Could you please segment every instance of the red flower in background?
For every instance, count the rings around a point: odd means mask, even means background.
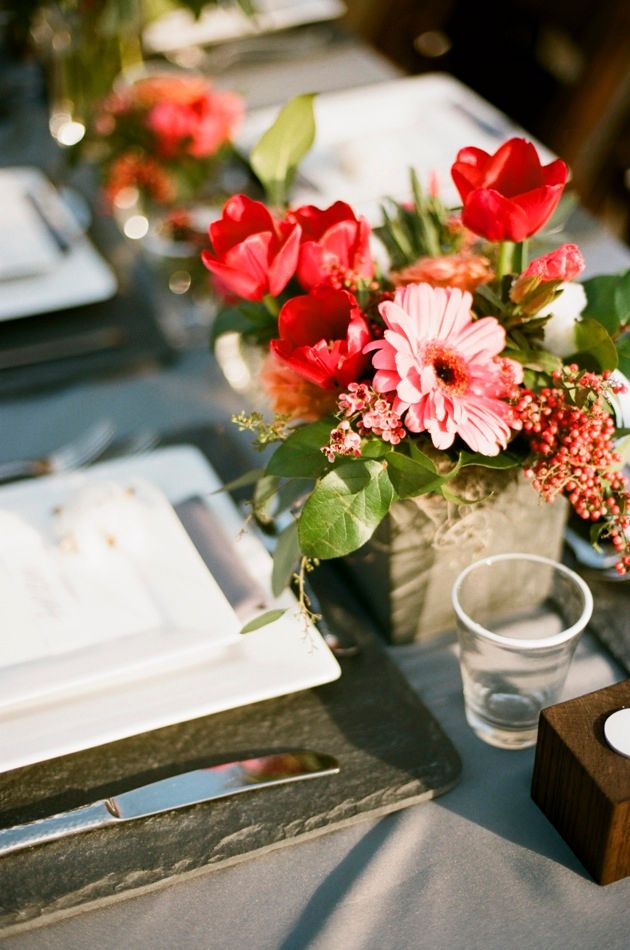
[[[566,182],[568,171],[566,164],[558,159],[543,167],[533,145],[522,138],[513,138],[502,145],[493,156],[480,149],[472,147],[461,149],[451,170],[452,177],[463,201],[463,225],[478,235],[492,242],[507,241],[520,242],[540,230],[549,219],[557,206]]]
[[[202,251],[202,259],[206,267],[214,274],[222,293],[232,293],[249,301],[258,301],[268,294],[278,296],[296,271],[301,231],[296,223],[277,221],[262,203],[241,195],[235,195],[226,202],[220,219],[210,224],[209,233],[212,244],[212,251]]]
[[[271,341],[270,347],[275,356],[291,367],[298,375],[324,389],[344,388],[361,377],[370,360],[363,353],[363,348],[371,339],[369,327],[354,297],[349,292],[322,284],[312,290],[310,294],[292,298],[285,303],[280,312],[278,322],[280,338]]]
[[[239,97],[229,92],[218,92],[206,89],[202,94],[187,102],[165,100],[157,103],[147,114],[146,125],[156,136],[160,153],[168,159],[182,153],[198,158],[206,158],[212,156],[227,142],[231,140],[243,113],[243,103]]]
[[[301,207],[289,213],[289,218],[299,224],[302,230],[302,244],[300,250],[297,275],[300,283],[308,290],[322,282],[340,286],[347,280],[354,286],[357,278],[373,278],[375,267],[369,248],[371,230],[366,218],[357,218],[349,205],[342,201],[337,201],[328,208],[323,210],[311,205]]]

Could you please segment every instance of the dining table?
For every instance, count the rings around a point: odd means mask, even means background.
[[[363,653],[339,658],[340,679],[308,690],[302,707],[281,698],[258,702],[240,746],[238,709],[145,733],[144,746],[131,737],[84,752],[38,762],[0,775],[0,829],[27,814],[29,784],[54,801],[65,802],[55,762],[77,781],[78,769],[95,769],[73,801],[83,803],[87,791],[108,794],[108,768],[118,783],[117,756],[133,758],[133,776],[149,775],[154,764],[195,761],[208,746],[217,762],[220,750],[253,749],[258,727],[260,748],[274,748],[274,722],[285,745],[315,747],[340,759],[340,775],[309,782],[310,823],[300,819],[290,785],[275,800],[270,789],[199,807],[188,821],[184,812],[142,820],[137,831],[119,827],[38,846],[20,855],[0,857],[0,941],[9,950],[145,949],[394,950],[425,948],[502,950],[515,946],[551,950],[625,950],[630,944],[630,879],[600,887],[530,795],[535,749],[503,750],[482,742],[466,722],[454,632],[423,642],[391,645],[348,580],[332,566],[320,585],[334,622],[360,631]],[[108,303],[108,324],[129,315],[129,345],[107,353],[79,354],[0,368],[0,462],[42,456],[71,441],[100,419],[110,420],[120,442],[150,431],[158,447],[192,446],[210,460],[225,482],[257,462],[248,435],[230,422],[257,394],[230,384],[219,356],[208,349],[209,318],[166,288],[142,243],[122,239],[97,204],[91,203],[93,239],[127,274],[125,291]],[[249,110],[272,109],[301,92],[361,94],[368,112],[383,86],[402,79],[396,68],[352,35],[323,24],[290,34],[274,56],[245,53],[224,58],[215,82],[243,93]],[[581,637],[562,696],[566,700],[621,682],[630,676],[629,584],[601,580],[593,588],[617,626],[617,641],[608,643],[596,625]],[[48,137],[43,99],[30,80],[17,88],[13,108],[0,119],[1,165],[36,166],[54,178],[63,160]],[[567,223],[567,234],[581,246],[590,274],[628,268],[630,251],[578,206]],[[43,318],[24,318],[7,348],[15,352],[34,341],[44,346],[68,328],[62,311]],[[468,115],[460,112],[462,147],[476,120],[487,127],[494,112],[476,112],[472,92]],[[89,199],[93,194],[89,168],[70,169],[71,186]],[[317,730],[321,718],[338,713],[344,728]],[[440,141],[441,114],[431,115],[434,144]],[[493,136],[518,128],[503,115]],[[0,359],[6,343],[5,325],[0,322]],[[0,605],[0,639],[8,636]],[[454,115],[448,136],[458,133]]]

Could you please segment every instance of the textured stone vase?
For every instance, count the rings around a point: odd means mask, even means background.
[[[476,559],[493,554],[513,552],[535,553],[555,559],[560,559],[567,511],[563,498],[550,505],[543,501],[519,469],[503,471],[472,467],[464,470],[451,484],[452,492],[469,503],[461,504],[446,501],[442,496],[428,495],[397,501],[370,541],[345,561],[370,610],[389,640],[395,644],[428,640],[454,629],[455,623],[451,603],[451,586],[461,570]]]

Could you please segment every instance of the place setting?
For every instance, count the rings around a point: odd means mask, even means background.
[[[339,579],[328,577],[321,594],[331,623],[334,615],[349,623],[360,648],[354,656],[337,660],[314,625],[305,630],[292,594],[274,597],[270,589],[271,559],[262,543],[244,526],[242,513],[221,488],[223,484],[198,448],[179,443],[133,457],[93,463],[90,468],[7,485],[0,489],[0,509],[5,519],[6,551],[21,550],[21,561],[3,561],[3,583],[13,591],[6,608],[22,628],[18,655],[3,657],[2,750],[0,854],[7,841],[0,872],[6,882],[4,927],[61,902],[72,908],[110,893],[112,876],[125,880],[136,834],[154,838],[139,848],[133,886],[248,855],[434,797],[457,781],[460,765],[455,748],[379,646],[368,615],[340,600]],[[226,850],[221,844],[242,822],[242,809],[227,799],[180,813],[166,796],[163,815],[115,829],[86,824],[87,835],[67,838],[74,812],[104,794],[131,794],[167,777],[177,786],[179,776],[215,765],[221,770],[232,760],[260,762],[261,776],[242,780],[262,788],[247,809],[253,827]],[[49,873],[61,853],[94,846],[97,835],[99,858],[82,881]],[[55,822],[50,842],[29,849],[29,838],[16,845],[11,828],[34,820],[37,842],[47,815],[70,811],[67,826]],[[265,609],[286,610],[276,624],[240,635],[241,626]],[[111,598],[97,583],[105,575],[120,589],[108,611],[98,609],[98,597]],[[36,621],[46,603],[49,612],[53,597],[58,599],[47,629]],[[322,772],[322,781],[261,790]],[[167,861],[162,842],[173,834],[179,843]],[[202,561],[204,553],[223,585],[223,593]],[[264,756],[270,756],[270,782],[264,781]],[[193,805],[197,799],[184,797],[179,805]],[[373,705],[377,685],[382,701]]]

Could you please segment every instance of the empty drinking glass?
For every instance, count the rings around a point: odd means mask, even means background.
[[[478,736],[490,744],[503,748],[523,748],[536,742],[539,714],[542,708],[556,702],[559,698],[579,636],[591,617],[593,604],[590,590],[582,578],[560,563],[536,555],[506,554],[486,558],[471,565],[460,574],[453,587],[452,600],[457,619],[461,668],[467,721]]]

